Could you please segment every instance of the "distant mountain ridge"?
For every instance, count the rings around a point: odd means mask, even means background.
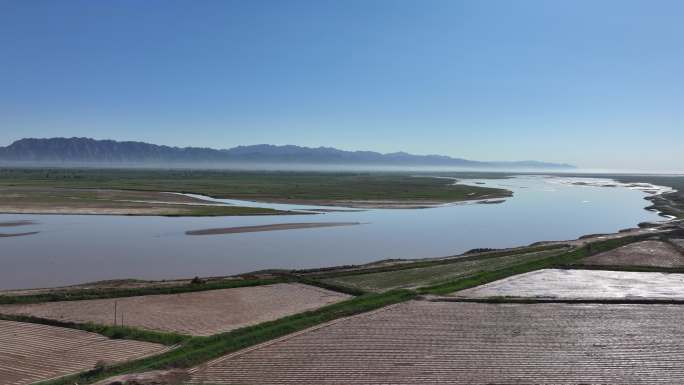
[[[486,162],[469,160],[440,155],[415,155],[402,152],[384,154],[370,151],[346,151],[328,147],[313,148],[290,145],[279,146],[266,144],[240,146],[228,149],[219,149],[192,147],[174,147],[131,141],[97,140],[89,138],[75,138],[27,138],[18,140],[5,147],[0,147],[0,161],[9,162],[53,163],[86,163],[143,164],[147,163],[164,164],[197,164],[218,163],[227,165],[248,163],[265,164],[354,165],[393,166],[424,166],[484,168],[570,169],[573,165],[530,161],[502,162]]]

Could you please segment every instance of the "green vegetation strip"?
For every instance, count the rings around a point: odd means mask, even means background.
[[[536,270],[558,267],[558,266],[569,265],[591,255],[610,250],[648,237],[649,235],[635,236],[599,241],[568,252],[543,259],[531,261],[510,267],[505,269],[483,272],[467,277],[437,285],[425,287],[418,289],[419,293],[424,294],[433,294],[442,295],[477,286],[512,276],[525,273]]]
[[[201,194],[219,198],[271,201],[288,201],[385,200],[398,200],[450,202],[483,198],[499,198],[513,195],[509,190],[476,186],[454,185],[454,180],[429,177],[418,177],[404,173],[302,172],[271,172],[211,170],[73,169],[0,168],[0,186],[34,187],[95,188],[146,191],[170,191]],[[470,178],[476,174],[469,173]]]
[[[173,294],[232,288],[266,285],[291,281],[291,279],[285,278],[275,278],[271,279],[262,279],[244,280],[240,279],[230,280],[212,281],[201,283],[190,283],[182,285],[172,286],[157,286],[134,288],[103,288],[64,290],[36,294],[22,295],[0,295],[0,304],[24,304],[48,302],[114,298],[166,294]]]
[[[486,258],[461,261],[455,260],[451,263],[432,266],[368,274],[363,274],[326,279],[324,282],[354,287],[376,292],[400,288],[412,288],[436,285],[486,271],[492,271],[499,270],[533,260],[545,259],[553,255],[557,255],[572,249],[566,248],[516,254],[494,258]]]
[[[416,293],[405,290],[398,290],[380,294],[368,294],[346,301],[326,306],[316,310],[282,318],[275,321],[266,322],[209,337],[195,337],[190,339],[178,348],[162,354],[122,364],[101,368],[51,381],[39,383],[43,385],[60,385],[89,384],[116,375],[153,370],[172,368],[188,368],[235,351],[302,330],[336,319],[366,312],[415,298]]]
[[[358,296],[363,295],[369,293],[366,291],[358,288],[346,286],[334,283],[321,281],[304,277],[296,277],[295,279],[299,282],[307,285],[316,286],[321,288],[354,296]]]
[[[297,275],[309,277],[315,279],[334,278],[346,276],[387,272],[394,271],[429,267],[457,263],[503,257],[513,255],[553,250],[567,248],[567,244],[555,244],[557,245],[537,246],[484,253],[471,256],[456,257],[444,259],[422,261],[398,263],[391,265],[365,268],[360,265],[357,270],[350,266],[350,270],[337,271],[333,270],[320,272],[316,271],[306,272],[308,271],[295,271]]]
[[[171,217],[186,217],[191,216],[204,217],[227,216],[242,216],[265,215],[291,215],[295,214],[300,215],[310,215],[310,213],[287,211],[265,208],[237,206],[221,206],[217,205],[207,206],[187,206],[177,205],[177,209],[179,207],[186,210],[182,212],[176,213],[161,214],[160,216]],[[149,216],[149,214],[127,214],[125,215],[142,216]]]
[[[79,323],[62,321],[31,316],[15,315],[8,315],[0,314],[0,320],[41,324],[51,326],[61,327],[80,330],[100,334],[109,338],[116,339],[128,339],[161,344],[171,346],[187,341],[193,337],[179,334],[144,330],[123,326],[115,326],[101,325],[90,323]]]

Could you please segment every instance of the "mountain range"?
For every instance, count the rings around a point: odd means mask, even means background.
[[[38,164],[152,164],[172,166],[176,164],[191,165],[222,165],[227,167],[244,164],[283,165],[334,165],[345,166],[362,165],[366,166],[439,167],[486,168],[499,169],[564,169],[575,168],[571,165],[536,161],[488,162],[469,160],[440,155],[416,155],[400,152],[384,154],[370,151],[346,151],[328,147],[319,147],[315,148],[286,145],[279,146],[266,144],[239,146],[228,149],[219,149],[192,147],[174,147],[131,141],[98,140],[89,138],[74,138],[26,138],[18,140],[5,147],[0,147],[0,161],[12,163],[16,162]]]

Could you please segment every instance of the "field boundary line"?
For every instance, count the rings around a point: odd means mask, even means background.
[[[606,298],[587,299],[539,298],[506,297],[464,298],[460,297],[438,296],[425,296],[420,299],[425,301],[434,302],[471,303],[500,304],[542,304],[549,303],[572,304],[614,304],[618,305],[622,304],[626,305],[633,304],[664,305],[684,305],[684,299],[671,299],[647,298],[633,299],[614,298],[616,299]]]
[[[168,346],[164,349],[157,352],[155,352],[141,356],[128,360],[121,362],[124,363],[129,362],[137,360],[151,357],[156,355],[165,353],[171,350],[175,349],[181,345],[179,344],[172,346]],[[41,384],[45,382],[49,382],[54,381],[71,376],[84,372],[82,371],[76,371],[78,372],[73,372],[55,377],[47,379],[41,380],[33,384]]]
[[[641,272],[648,273],[677,274],[684,274],[684,266],[680,267],[669,267],[651,266],[629,265],[598,265],[582,264],[581,261],[577,264],[563,265],[559,265],[553,268],[563,270],[584,270],[607,271]]]
[[[328,327],[341,322],[363,316],[367,316],[391,309],[406,302],[399,302],[374,310],[336,319],[302,330],[279,337],[275,339],[269,340],[256,345],[239,350],[206,362],[188,370],[188,374],[192,374],[204,368],[251,352],[268,346],[294,338],[301,335]]]

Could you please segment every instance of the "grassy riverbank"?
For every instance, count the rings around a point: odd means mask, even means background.
[[[18,186],[14,183],[5,181],[0,179],[0,213],[31,214],[133,215],[182,216],[228,216],[251,215],[267,215],[286,214],[291,212],[263,208],[217,205],[213,203],[181,195],[162,192],[103,189],[97,188],[66,188],[47,186]]]
[[[457,201],[506,197],[512,194],[507,190],[475,186],[455,185],[453,180],[410,175],[406,173],[378,173],[264,172],[189,170],[89,169],[6,169],[0,169],[0,188],[101,189],[145,191],[168,191],[194,193],[215,197],[258,201],[371,207],[398,206],[415,207]]]
[[[49,302],[117,298],[139,296],[167,294],[175,294],[224,289],[266,285],[291,281],[290,279],[282,278],[272,278],[268,279],[229,279],[204,282],[200,280],[196,283],[191,282],[168,285],[153,285],[142,287],[120,288],[76,288],[72,289],[64,288],[44,291],[36,294],[29,293],[20,295],[12,294],[0,294],[0,305],[15,304],[25,304]]]
[[[649,237],[649,235],[641,235],[597,241],[593,242],[581,247],[559,254],[540,259],[528,261],[497,270],[489,271],[483,271],[466,277],[435,285],[419,288],[418,291],[422,294],[447,294],[484,284],[516,275],[538,270],[552,268],[572,264],[586,257],[617,248]]]
[[[618,181],[626,183],[635,183],[644,182],[664,186],[668,186],[677,190],[677,192],[659,195],[647,198],[652,204],[651,208],[655,209],[666,215],[670,215],[684,220],[684,176],[670,176],[648,175],[642,175],[640,176],[615,176]]]

